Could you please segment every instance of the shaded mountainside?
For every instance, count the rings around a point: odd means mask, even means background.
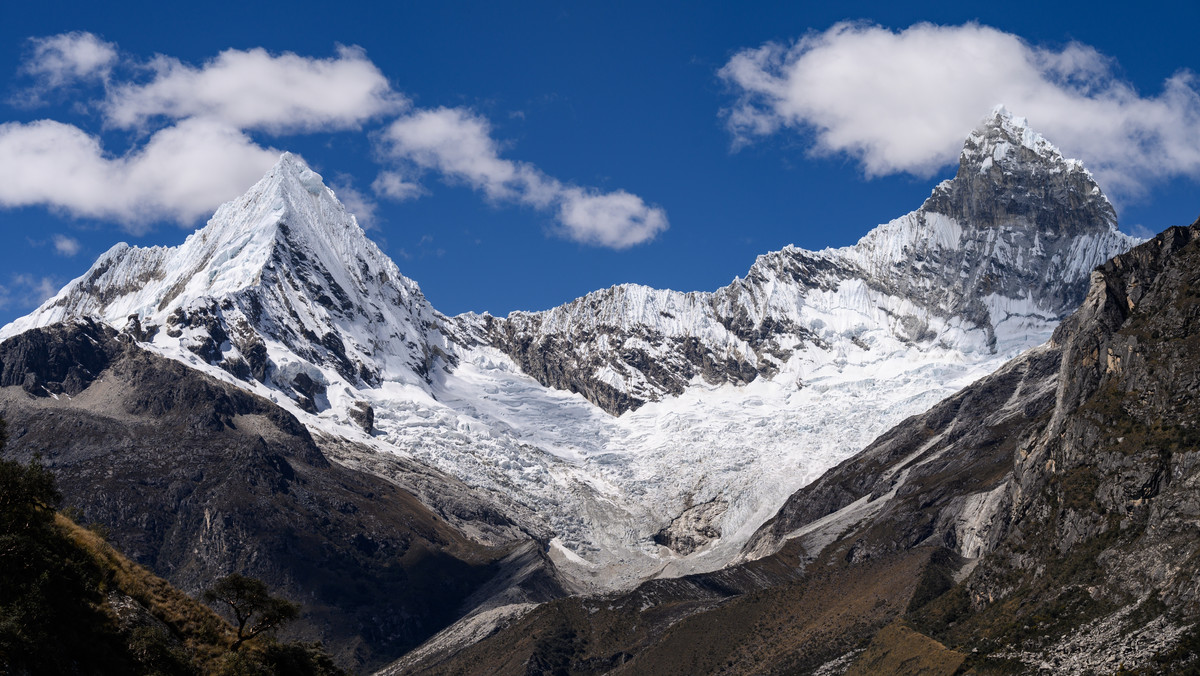
[[[126,336],[96,323],[82,322],[29,331],[0,345],[0,415],[8,420],[10,440],[5,456],[24,459],[39,453],[57,477],[67,505],[86,521],[104,525],[118,549],[193,594],[233,571],[265,580],[272,589],[304,605],[306,613],[286,634],[291,637],[324,641],[342,663],[358,668],[389,662],[463,614],[466,600],[504,571],[503,558],[533,543],[499,511],[452,479],[388,453],[385,457],[340,445],[336,451],[354,460],[382,465],[373,475],[330,462],[301,422],[278,406],[140,348]],[[553,579],[540,584],[555,592]]]
[[[55,510],[61,499],[52,474],[41,465],[0,460],[0,674],[196,673],[201,666],[207,671],[229,650],[231,629],[209,609],[114,552],[98,535],[83,529]],[[4,444],[5,424],[0,419],[0,447]]]
[[[1084,305],[1061,325],[1049,343],[1027,353],[922,415],[914,416],[794,495],[747,545],[745,562],[719,574],[736,577],[762,566],[791,572],[712,598],[697,591],[710,576],[685,577],[667,596],[649,593],[665,581],[651,581],[626,594],[562,599],[525,612],[470,648],[404,667],[412,673],[878,673],[1022,673],[1045,668],[1056,673],[1165,673],[1196,666],[1200,652],[1200,403],[1200,222],[1188,228],[1174,228],[1095,269]]]

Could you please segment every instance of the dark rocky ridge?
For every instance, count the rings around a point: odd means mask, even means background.
[[[99,324],[82,322],[32,330],[0,344],[0,413],[9,423],[10,440],[5,456],[26,459],[38,453],[55,473],[66,502],[85,521],[104,525],[118,549],[190,593],[196,593],[221,576],[234,571],[265,579],[273,590],[304,605],[306,613],[287,636],[322,641],[349,667],[372,667],[391,661],[480,602],[471,595],[512,573],[501,560],[515,549],[528,548],[532,542],[503,512],[451,478],[408,461],[339,446],[335,451],[362,464],[387,465],[367,474],[330,462],[304,426],[278,406],[138,347],[131,339]],[[534,598],[561,593],[548,562],[541,560]],[[521,597],[519,579],[496,590]]]

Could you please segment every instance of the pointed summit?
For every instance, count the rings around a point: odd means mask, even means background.
[[[1083,165],[1077,160],[1065,159],[1058,148],[1045,139],[1041,134],[1030,128],[1026,118],[1014,116],[1002,105],[998,105],[967,138],[960,156],[960,164],[965,164],[982,172],[989,171],[992,166],[1015,166],[1023,160],[1027,162],[1035,157],[1052,164],[1064,164],[1070,169],[1081,170]]]
[[[1116,232],[1117,218],[1112,205],[1080,161],[1064,158],[1059,149],[1030,127],[1026,119],[1012,115],[1004,106],[997,106],[967,138],[960,156],[959,168],[954,178],[939,185],[922,207],[922,211],[950,216],[961,224],[981,228],[1010,227],[1031,228],[1047,237],[1072,236],[1088,233]]]
[[[209,221],[178,247],[139,248],[120,243],[102,256],[91,269],[29,315],[1,329],[0,338],[70,318],[91,317],[118,328],[129,327],[133,336],[170,352],[181,348],[240,377],[291,389],[297,363],[306,362],[301,389],[308,390],[336,375],[349,383],[376,383],[385,376],[405,382],[423,382],[441,339],[431,328],[440,320],[414,282],[401,275],[395,264],[371,241],[321,178],[296,155],[285,152],[274,166],[242,196],[220,206]],[[318,407],[313,391],[302,394],[309,407]]]

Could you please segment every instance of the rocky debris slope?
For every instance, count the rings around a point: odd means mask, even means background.
[[[484,589],[519,600],[544,600],[564,593],[542,556],[520,580],[505,559],[516,550],[542,550],[497,507],[450,477],[391,454],[380,454],[342,442],[329,448],[345,464],[376,466],[367,474],[328,460],[317,439],[292,415],[268,401],[141,348],[131,337],[94,322],[73,322],[25,332],[0,344],[0,416],[7,420],[10,440],[5,456],[26,459],[38,453],[56,475],[66,503],[84,522],[101,524],[120,550],[193,595],[232,571],[257,577],[306,607],[306,615],[291,627],[289,637],[324,641],[343,664],[358,669],[388,663],[484,600],[472,597]]]

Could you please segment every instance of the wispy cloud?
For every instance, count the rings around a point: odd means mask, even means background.
[[[102,40],[93,34],[84,32],[71,32],[53,36],[29,39],[30,54],[21,67],[23,72],[34,77],[38,82],[38,89],[50,89],[64,86],[83,80],[107,78],[118,59],[116,45]]]
[[[738,97],[724,113],[737,146],[790,128],[812,134],[814,154],[846,154],[859,160],[867,176],[904,172],[925,176],[954,161],[963,139],[990,109],[1001,102],[1072,156],[1083,160],[1108,190],[1127,197],[1139,195],[1152,183],[1179,175],[1200,177],[1200,99],[1194,74],[1182,70],[1166,80],[1160,93],[1146,98],[1118,76],[1115,62],[1089,46],[1074,42],[1058,50],[1031,45],[1017,36],[982,25],[942,26],[922,23],[900,31],[859,23],[841,23],[822,33],[811,34],[790,45],[771,43],[738,52],[719,72]]]
[[[348,174],[338,174],[330,186],[340,201],[364,229],[372,229],[376,228],[375,221],[378,204],[366,194],[354,187],[352,179]]]
[[[391,171],[382,171],[372,183],[372,190],[378,195],[396,201],[405,201],[417,198],[427,194],[427,190],[418,183],[407,179],[399,172]]]
[[[154,75],[147,83],[121,82],[110,89],[101,107],[108,123],[119,128],[141,127],[159,117],[171,120],[198,117],[215,120],[240,130],[263,130],[276,134],[355,128],[368,120],[405,109],[409,101],[392,89],[384,75],[359,47],[339,47],[335,58],[321,59],[305,57],[292,53],[272,54],[263,49],[227,50],[198,68],[161,55],[147,65]]]
[[[53,278],[48,276],[38,276],[26,273],[19,273],[10,276],[7,283],[0,283],[0,309],[16,308],[21,309],[28,309],[36,307],[59,291],[60,284]]]
[[[449,180],[465,183],[495,202],[512,202],[554,212],[559,224],[558,234],[582,243],[622,249],[651,240],[669,226],[666,214],[661,208],[646,204],[640,197],[624,191],[607,192],[568,185],[548,176],[531,164],[502,158],[488,120],[465,108],[438,108],[416,111],[391,122],[382,136],[382,149],[386,156],[421,170],[435,170]]]
[[[55,250],[58,254],[68,257],[72,257],[76,255],[81,251],[82,245],[78,240],[69,236],[60,234],[55,234],[52,239]]]

